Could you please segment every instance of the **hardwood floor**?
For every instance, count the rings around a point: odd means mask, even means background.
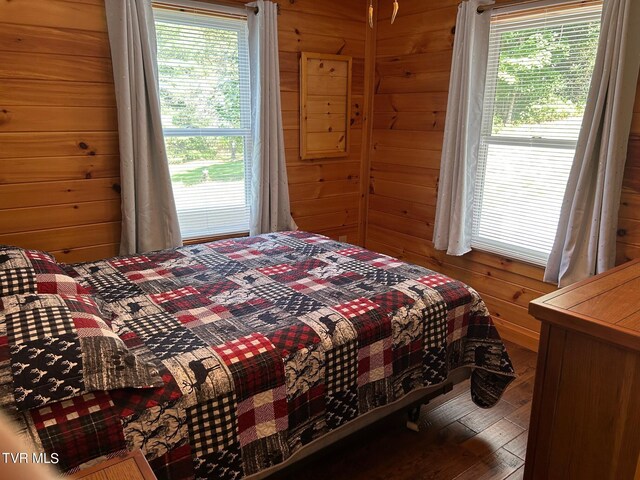
[[[404,413],[397,413],[339,443],[335,446],[274,476],[278,480],[400,480],[515,480],[522,479],[536,363],[536,354],[510,343],[505,342],[519,377],[510,386],[499,403],[493,409],[483,410],[476,406],[470,398],[468,381],[458,385],[448,394],[437,398],[422,408],[420,434],[405,429]]]

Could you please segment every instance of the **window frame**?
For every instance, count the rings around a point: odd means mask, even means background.
[[[242,26],[238,28],[230,28],[231,22],[225,28],[238,34],[240,52],[240,38],[244,38],[243,44],[246,48],[247,57],[249,53],[247,14],[245,9],[185,0],[174,0],[169,3],[159,2],[152,2],[152,6],[154,18],[154,26],[159,22],[208,28],[212,28],[212,22],[228,19],[237,22],[242,22]],[[204,128],[176,127],[162,127],[163,138],[206,137],[242,137],[244,141],[244,189],[245,205],[250,214],[251,176],[253,141],[251,110],[252,99],[250,70],[249,63],[239,62],[239,78],[246,78],[245,82],[240,81],[240,124],[247,126],[240,128],[222,128],[208,127]],[[236,230],[232,229],[218,233],[205,234],[201,233],[185,236],[181,230],[184,243],[191,243],[247,235],[249,231],[250,217],[246,229]],[[177,16],[193,14],[189,21],[178,21]],[[235,210],[232,206],[226,208],[230,211]]]
[[[493,126],[493,118],[495,117],[497,89],[493,89],[489,92],[485,91],[483,102],[480,139],[478,148],[477,167],[474,190],[474,205],[482,205],[485,190],[484,186],[485,174],[489,157],[487,151],[489,146],[496,145],[511,147],[527,147],[539,149],[572,150],[574,153],[578,145],[578,140],[556,139],[536,136],[526,137],[495,135],[491,132],[485,134],[485,116],[490,119],[488,124],[491,130]],[[479,234],[481,213],[474,208],[471,239],[471,249],[499,255],[509,259],[527,263],[545,268],[550,254],[543,254],[532,249],[520,247],[509,243],[483,237]],[[544,0],[535,5],[512,6],[504,13],[494,10],[490,13],[493,17],[499,15],[509,16],[504,21],[513,21],[514,17],[518,18],[540,15],[531,11],[551,7],[550,2]],[[489,41],[485,84],[491,75],[497,80],[500,65],[501,43]],[[511,31],[518,31],[526,28],[514,26],[510,28],[501,27],[501,34]],[[546,22],[544,26],[564,25],[567,20],[557,19],[557,21]],[[560,2],[557,6],[559,12],[563,12],[564,8],[570,8],[574,4],[564,5]],[[602,1],[594,0],[592,4],[602,6]],[[575,1],[576,5],[582,2]]]

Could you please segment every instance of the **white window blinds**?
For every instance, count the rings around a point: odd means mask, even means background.
[[[200,13],[156,9],[154,13],[157,33],[159,76],[162,120],[174,191],[183,239],[248,231],[251,145],[251,106],[247,28],[247,20]]]
[[[590,2],[583,5],[568,5],[494,15],[491,24],[489,53],[475,198],[472,247],[545,266],[553,244],[562,201],[578,138],[595,60],[600,29],[601,3]]]

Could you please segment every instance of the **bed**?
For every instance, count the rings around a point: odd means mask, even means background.
[[[471,375],[470,389],[474,402],[485,409],[494,406],[515,374],[510,359],[481,298],[472,288],[439,273],[320,235],[297,231],[218,241],[157,252],[61,267],[96,303],[110,327],[138,361],[155,366],[161,382],[147,388],[122,388],[106,391],[96,390],[16,413],[25,434],[38,450],[60,455],[60,468],[70,472],[127,450],[141,449],[159,479],[215,478],[220,479],[261,478],[390,411],[410,405],[452,381]]]

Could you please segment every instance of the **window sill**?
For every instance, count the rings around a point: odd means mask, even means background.
[[[249,231],[241,232],[232,233],[221,235],[202,237],[191,238],[183,240],[183,245],[191,245],[211,242],[221,240],[236,238],[245,237],[249,237]]]

